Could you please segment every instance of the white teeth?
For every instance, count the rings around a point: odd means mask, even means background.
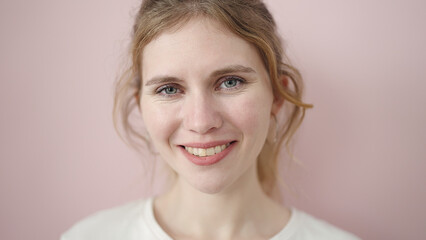
[[[208,148],[201,148],[185,147],[186,151],[193,155],[203,157],[207,156],[211,156],[221,152],[227,148],[230,144],[231,143],[226,143],[228,144],[219,145],[214,147]]]
[[[189,153],[193,154],[193,148],[191,147],[187,147],[186,149]]]
[[[206,155],[210,156],[215,154],[215,148],[210,148],[206,149]]]

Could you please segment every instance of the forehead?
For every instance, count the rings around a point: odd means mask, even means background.
[[[265,70],[263,64],[256,48],[245,40],[233,33],[217,21],[206,18],[194,18],[177,28],[166,31],[162,33],[145,47],[141,57],[142,67],[142,79],[146,79],[158,74],[178,74],[183,75],[189,72],[201,74],[229,65],[241,65],[249,67],[262,72]]]

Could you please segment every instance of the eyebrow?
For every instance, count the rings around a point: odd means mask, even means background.
[[[169,76],[158,76],[154,77],[145,84],[145,86],[156,85],[168,83],[175,82],[182,82],[184,81],[180,79],[175,77]]]
[[[254,69],[240,65],[231,65],[224,68],[220,69],[219,69],[213,72],[210,76],[211,77],[216,77],[222,75],[233,73],[256,73],[256,71]]]
[[[220,69],[216,70],[210,74],[210,78],[212,78],[232,73],[257,73],[254,69],[240,65],[231,65]],[[183,82],[183,80],[176,77],[165,75],[167,76],[158,76],[154,77],[148,81],[145,85],[146,86],[176,82]]]

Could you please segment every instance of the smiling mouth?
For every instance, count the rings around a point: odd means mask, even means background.
[[[223,151],[230,146],[233,142],[231,142],[229,143],[208,148],[198,148],[192,147],[182,146],[187,152],[195,156],[204,157],[208,156],[212,156],[219,153]]]

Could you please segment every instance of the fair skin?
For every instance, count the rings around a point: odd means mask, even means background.
[[[290,216],[290,211],[271,200],[263,191],[257,177],[256,159],[266,139],[272,115],[278,112],[282,103],[274,98],[266,69],[256,49],[250,44],[234,34],[215,21],[203,18],[191,20],[178,28],[164,32],[146,46],[142,56],[142,84],[140,104],[143,119],[151,141],[160,155],[177,174],[176,181],[168,192],[154,200],[154,211],[157,220],[164,230],[174,239],[269,239],[280,231],[286,224]]]

